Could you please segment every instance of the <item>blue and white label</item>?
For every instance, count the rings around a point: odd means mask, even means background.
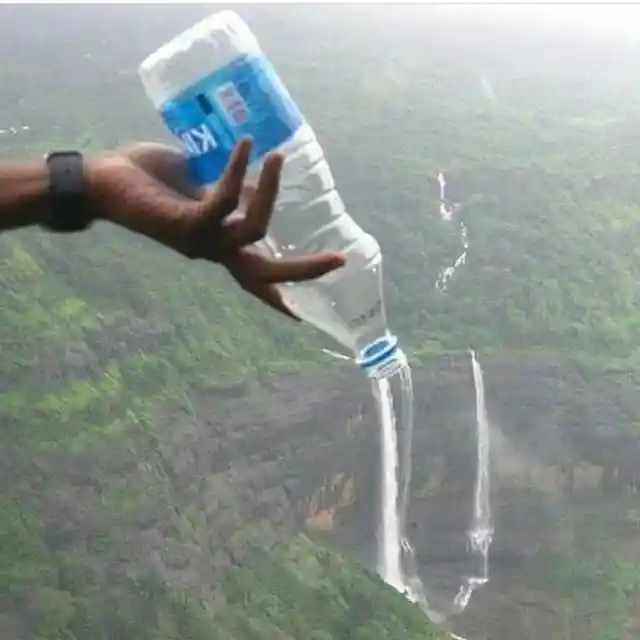
[[[254,139],[250,162],[260,159],[269,152],[278,148],[294,135],[304,121],[303,116],[271,65],[264,55],[254,56],[243,55],[199,81],[164,104],[160,112],[167,127],[180,141],[189,158],[189,164],[195,180],[201,185],[215,183],[222,175],[236,143],[245,136]]]

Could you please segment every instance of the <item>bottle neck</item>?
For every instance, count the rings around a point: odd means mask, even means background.
[[[390,377],[407,365],[407,359],[405,354],[398,346],[398,338],[390,333],[375,340],[361,350],[355,361],[368,377],[372,379],[381,379]]]

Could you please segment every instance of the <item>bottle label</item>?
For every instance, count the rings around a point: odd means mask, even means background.
[[[244,137],[252,137],[253,145],[250,162],[258,160],[270,151],[275,150],[292,137],[305,120],[271,64],[263,54],[250,56],[245,54],[207,76],[165,103],[160,110],[161,116],[169,130],[180,140],[189,158],[189,165],[194,178],[201,185],[214,183],[221,177],[236,143]]]

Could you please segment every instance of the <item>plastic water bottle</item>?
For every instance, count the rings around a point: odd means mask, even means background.
[[[376,239],[361,229],[347,213],[316,136],[260,47],[256,38],[244,21],[234,12],[222,11],[207,18],[166,43],[141,63],[139,73],[146,93],[170,131],[179,139],[189,158],[189,166],[194,179],[200,184],[214,185],[222,175],[236,142],[247,135],[254,140],[249,175],[257,175],[267,152],[278,150],[285,156],[280,189],[268,235],[260,244],[276,258],[304,255],[323,250],[337,250],[346,256],[346,266],[314,281],[282,285],[285,303],[300,317],[331,336],[353,352],[356,360],[370,377],[387,376],[405,359],[396,339],[388,330],[383,295],[382,256]]]

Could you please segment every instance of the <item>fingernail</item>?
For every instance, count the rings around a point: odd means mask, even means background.
[[[284,161],[284,156],[281,152],[277,151],[276,151],[269,153],[269,157],[268,159],[270,163],[283,163]]]
[[[286,311],[286,315],[287,315],[293,320],[297,322],[302,322],[301,318],[294,314],[288,307],[283,307]]]

